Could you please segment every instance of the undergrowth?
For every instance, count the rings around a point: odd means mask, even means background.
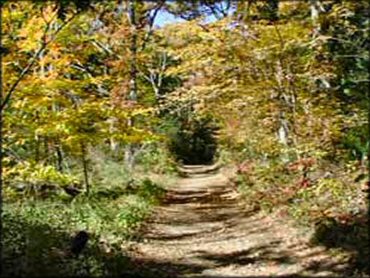
[[[252,210],[260,210],[268,212],[277,211],[279,215],[292,217],[298,225],[309,227],[313,229],[312,243],[324,245],[330,248],[350,251],[353,256],[353,269],[348,272],[368,273],[369,269],[366,262],[369,255],[368,248],[368,237],[366,193],[362,191],[366,176],[363,169],[354,161],[350,162],[345,165],[338,165],[322,159],[305,158],[283,163],[277,159],[264,163],[256,159],[247,159],[237,164],[237,173],[233,181],[238,187],[247,209]]]
[[[157,165],[157,170],[161,172],[163,177],[160,182],[151,178],[150,173],[144,171],[152,162],[148,159],[137,166],[135,173],[126,169],[121,161],[116,160],[102,153],[94,153],[89,157],[91,190],[87,196],[79,182],[67,183],[53,170],[34,172],[28,170],[23,172],[27,177],[18,176],[17,182],[21,182],[24,186],[20,188],[9,182],[4,191],[3,238],[3,275],[7,277],[74,276],[117,276],[122,274],[128,264],[129,258],[126,253],[128,241],[139,236],[138,231],[142,223],[150,214],[154,205],[158,204],[164,195],[166,183],[170,180],[170,169]],[[87,245],[78,258],[71,256],[68,252],[71,240],[76,233],[83,230],[87,231],[90,237]],[[76,187],[81,191],[75,195],[71,195],[62,188],[66,185]],[[37,184],[37,192],[26,189]],[[67,174],[73,178],[73,171]],[[79,176],[75,176],[72,180],[78,180]],[[45,192],[45,184],[49,190]]]
[[[61,276],[117,274],[112,268],[118,260],[105,261],[106,257],[115,257],[123,259],[125,242],[134,236],[142,221],[149,215],[152,206],[163,192],[154,185],[146,182],[137,194],[122,195],[115,199],[78,196],[72,201],[42,200],[31,200],[9,203],[4,205],[4,234],[3,243],[5,247],[4,254],[4,266],[6,276],[38,276],[43,275],[47,277],[56,275]],[[82,258],[74,260],[59,254],[68,250],[71,237],[79,230],[86,230],[91,236],[87,250],[84,250]],[[73,261],[76,265],[69,263]]]

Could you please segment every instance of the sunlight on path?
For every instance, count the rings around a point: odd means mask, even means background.
[[[277,217],[244,211],[237,194],[228,183],[228,179],[217,169],[212,172],[210,166],[192,166],[183,169],[189,176],[180,180],[167,194],[167,198],[148,222],[143,232],[143,241],[134,244],[130,255],[134,257],[134,261],[142,277],[238,277],[280,275],[338,276],[345,265],[335,261],[322,247],[312,247],[307,243],[308,235],[298,231]]]

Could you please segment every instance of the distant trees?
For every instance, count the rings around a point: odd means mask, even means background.
[[[313,0],[288,2],[275,0],[257,1],[159,1],[155,2],[129,1],[72,1],[44,2],[3,2],[3,55],[4,75],[4,98],[1,104],[4,133],[5,175],[14,175],[14,169],[28,173],[41,165],[54,167],[57,172],[67,175],[72,161],[79,161],[85,187],[89,189],[89,149],[98,146],[108,146],[118,159],[125,158],[125,165],[131,168],[144,143],[158,140],[168,126],[179,120],[184,127],[189,119],[211,115],[223,123],[219,141],[230,147],[252,149],[254,154],[262,157],[271,156],[287,160],[303,156],[332,154],[338,146],[349,148],[364,160],[368,142],[358,128],[363,126],[368,97],[364,93],[368,85],[368,3],[347,1],[339,2]],[[162,9],[189,20],[154,31],[155,18]],[[208,23],[202,21],[201,16],[212,16],[216,21]],[[345,129],[347,136],[339,135]],[[28,11],[22,15],[19,10]]]
[[[366,55],[362,47],[368,46],[367,39],[361,35],[367,28],[365,23],[366,3],[322,3],[318,1],[304,2],[248,1],[237,3],[235,16],[212,23],[199,25],[195,20],[185,24],[187,33],[183,33],[182,26],[166,28],[167,36],[173,37],[170,54],[179,58],[181,62],[169,71],[181,75],[185,86],[190,83],[189,87],[178,89],[178,96],[185,102],[192,100],[198,103],[196,111],[209,112],[223,120],[226,128],[239,121],[239,127],[234,126],[233,136],[223,133],[224,139],[229,138],[238,144],[259,153],[261,157],[277,155],[286,160],[309,156],[323,156],[335,153],[337,148],[341,148],[342,137],[339,132],[345,126],[349,128],[360,124],[365,118],[363,111],[355,112],[360,102],[355,105],[355,87],[360,88],[368,78],[360,69],[366,69]],[[358,48],[350,50],[351,42],[346,42],[345,35],[356,38]],[[361,79],[353,82],[343,80],[354,76]],[[345,20],[347,27],[341,26],[341,20]],[[347,106],[347,113],[341,109],[342,105]],[[336,51],[348,51],[343,56]],[[363,53],[351,58],[351,53]],[[342,119],[344,114],[347,118],[346,124]],[[192,79],[194,71],[198,77]],[[341,96],[339,102],[335,95]],[[349,95],[351,85],[352,96]],[[359,7],[363,8],[361,15]],[[175,100],[171,97],[169,103]],[[352,32],[345,28],[352,28]]]

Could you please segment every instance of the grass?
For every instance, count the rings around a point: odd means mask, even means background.
[[[5,247],[4,254],[4,276],[48,276],[57,274],[59,276],[100,275],[106,273],[117,275],[112,264],[117,264],[116,258],[107,262],[105,257],[117,253],[124,254],[124,243],[133,236],[142,222],[150,213],[154,198],[153,194],[143,195],[136,194],[134,195],[124,195],[114,200],[106,199],[94,199],[81,196],[70,202],[51,200],[26,200],[4,204],[4,234],[3,243]],[[52,253],[62,253],[68,250],[71,237],[79,230],[86,230],[91,236],[88,247],[81,259],[73,260]],[[84,269],[89,269],[88,273],[80,273]],[[124,258],[118,256],[118,261]],[[100,246],[103,241],[105,246]]]
[[[137,239],[139,229],[144,220],[150,215],[154,205],[159,203],[165,192],[166,182],[174,182],[174,177],[161,173],[161,181],[152,174],[144,174],[143,168],[139,165],[135,174],[127,172],[118,161],[99,156],[96,160],[92,159],[91,186],[90,195],[80,194],[73,198],[65,193],[60,187],[56,186],[52,193],[42,197],[15,191],[8,186],[4,192],[3,219],[4,232],[3,241],[4,250],[3,259],[3,277],[38,277],[42,276],[49,277],[56,276],[60,277],[91,276],[120,276],[129,264],[130,259],[126,252],[128,240]],[[76,233],[82,230],[86,230],[90,236],[87,247],[83,251],[79,258],[72,257],[68,252],[71,240]]]

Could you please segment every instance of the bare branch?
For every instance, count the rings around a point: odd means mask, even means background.
[[[157,7],[155,7],[153,15],[150,17],[149,22],[149,29],[144,38],[142,45],[140,49],[141,51],[145,49],[146,45],[149,40],[151,35],[152,35],[153,31],[153,27],[154,25],[155,19],[158,13],[164,4],[165,2],[165,0],[162,0],[158,3]]]

